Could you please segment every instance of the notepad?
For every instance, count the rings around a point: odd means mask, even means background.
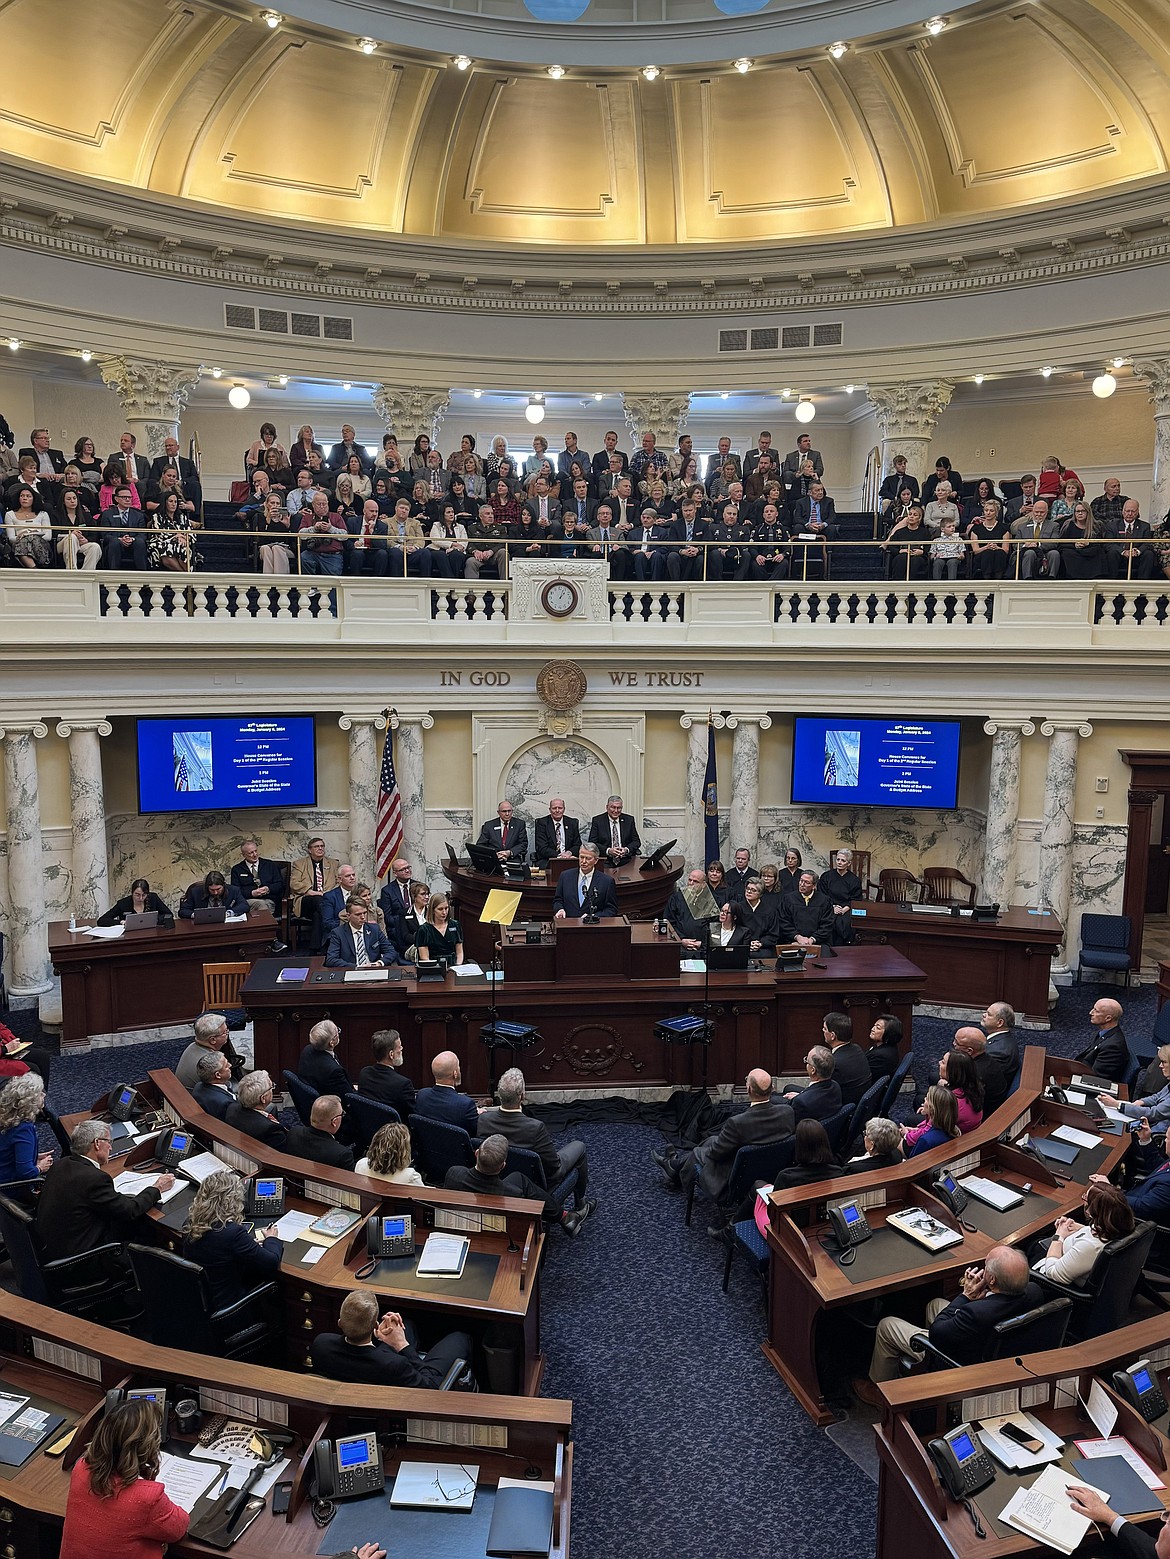
[[[440,1509],[450,1511],[471,1511],[474,1502],[480,1469],[478,1465],[416,1462],[402,1462],[395,1479],[389,1505],[394,1508]]]
[[[1066,1494],[1069,1485],[1084,1483],[1083,1479],[1071,1476],[1055,1465],[1049,1465],[1030,1487],[1017,1490],[1000,1513],[1000,1520],[1060,1552],[1071,1555],[1083,1539],[1090,1525],[1088,1518],[1078,1514],[1072,1507]],[[1103,1498],[1104,1491],[1089,1484],[1085,1484]]]
[[[119,1193],[133,1196],[154,1185],[158,1176],[158,1172],[142,1173],[124,1169],[115,1181],[115,1188]],[[181,1193],[189,1189],[189,1182],[177,1178],[174,1183],[168,1190],[159,1192],[159,1202],[165,1204]]]
[[[554,1483],[500,1478],[486,1548],[488,1556],[545,1555],[550,1553],[552,1538]]]
[[[1079,1148],[1094,1148],[1101,1144],[1100,1136],[1083,1131],[1068,1125],[1061,1125],[1050,1134],[1052,1138],[1065,1142],[1073,1144]]]
[[[447,1277],[460,1277],[471,1243],[465,1236],[432,1232],[427,1235],[416,1269],[418,1276]]]
[[[959,1179],[958,1184],[973,1197],[1002,1212],[1021,1204],[1024,1199],[1023,1195],[1011,1187],[1002,1185],[981,1176],[971,1175]]]
[[[182,1160],[176,1168],[176,1173],[184,1175],[197,1184],[202,1184],[211,1174],[221,1171],[229,1171],[230,1167],[212,1153],[204,1151]]]
[[[962,1242],[963,1237],[961,1233],[950,1228],[936,1219],[923,1208],[912,1207],[887,1215],[887,1224],[931,1251],[938,1251]]]

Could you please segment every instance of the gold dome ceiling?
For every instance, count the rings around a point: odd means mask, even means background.
[[[806,242],[922,224],[942,226],[1053,202],[1066,204],[1166,176],[1170,134],[1170,9],[1164,0],[1060,0],[987,9],[932,39],[919,34],[853,48],[839,62],[823,55],[764,63],[742,76],[722,64],[645,81],[634,71],[573,72],[559,81],[533,70],[486,67],[457,72],[446,57],[358,53],[352,40],[265,26],[203,1],[105,0],[88,25],[79,26],[77,0],[0,0],[0,51],[9,88],[0,115],[0,156],[282,224],[485,244],[605,245]],[[53,69],[45,74],[45,40],[51,40]]]

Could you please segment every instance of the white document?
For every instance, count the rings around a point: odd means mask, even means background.
[[[248,919],[247,913],[232,913],[228,912],[225,918],[225,924],[236,924],[244,922]]]
[[[328,1247],[322,1246],[315,1246],[304,1254],[301,1265],[315,1266],[324,1256]]]
[[[457,978],[472,976],[482,976],[484,971],[480,965],[472,960],[453,967],[453,972]]]
[[[115,1188],[119,1193],[133,1196],[145,1189],[154,1185],[161,1172],[155,1171],[148,1174],[125,1169],[115,1180]],[[165,1204],[184,1191],[189,1189],[189,1182],[177,1178],[169,1190],[160,1192],[160,1203]]]
[[[190,1513],[201,1496],[223,1478],[224,1468],[222,1462],[209,1463],[190,1457],[178,1457],[164,1451],[160,1454],[159,1479],[171,1501]]]
[[[439,1508],[452,1511],[466,1511],[472,1509],[480,1470],[478,1465],[413,1462],[402,1462],[396,1475],[390,1502],[391,1508]]]
[[[680,971],[685,973],[702,974],[705,970],[705,960],[697,958],[688,958],[680,960]]]
[[[1121,1457],[1130,1465],[1148,1487],[1154,1490],[1161,1490],[1166,1486],[1125,1437],[1109,1437],[1075,1442],[1083,1459],[1095,1459],[1114,1456]]]
[[[0,1425],[5,1424],[29,1402],[29,1398],[25,1396],[18,1396],[0,1392]]]
[[[84,935],[100,939],[112,940],[121,937],[124,933],[125,927],[121,924],[104,927],[95,925],[84,929]]]
[[[1100,1382],[1094,1378],[1088,1399],[1084,1404],[1089,1417],[1102,1436],[1107,1437],[1111,1435],[1118,1418],[1118,1410]]]
[[[1079,1479],[1051,1464],[1046,1467],[1030,1488],[1017,1490],[1000,1514],[1000,1519],[1062,1553],[1072,1554],[1084,1537],[1091,1523],[1073,1509],[1067,1495],[1068,1486],[1081,1483]],[[1093,1489],[1103,1498],[1107,1497],[1101,1489]]]
[[[177,1172],[188,1177],[197,1184],[201,1184],[213,1173],[220,1171],[230,1171],[230,1167],[212,1153],[205,1151],[182,1160],[177,1167]]]
[[[978,1425],[981,1438],[989,1451],[1008,1471],[1027,1471],[1060,1459],[1064,1443],[1032,1415],[1026,1412],[1016,1411],[1005,1415],[982,1417]],[[1009,1422],[1043,1442],[1043,1451],[1033,1453],[1001,1433],[1002,1426]]]
[[[1102,1140],[1099,1135],[1086,1132],[1068,1125],[1063,1125],[1052,1131],[1051,1136],[1056,1139],[1066,1142],[1081,1148],[1093,1148],[1099,1146]]]
[[[297,1211],[288,1211],[280,1218],[276,1225],[277,1237],[287,1242],[293,1241],[316,1221],[317,1214]]]
[[[465,1236],[432,1232],[427,1237],[416,1269],[418,1276],[448,1276],[457,1277],[461,1272],[471,1242]]]
[[[376,968],[368,967],[346,970],[343,977],[343,983],[360,983],[383,982],[388,980],[389,972],[386,968]]]
[[[1022,1203],[1023,1195],[1013,1187],[1002,1185],[978,1175],[970,1175],[959,1179],[957,1183],[974,1197],[1000,1211],[1004,1211]]]

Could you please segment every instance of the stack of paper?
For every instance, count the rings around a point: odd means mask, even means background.
[[[226,1469],[222,1462],[216,1461],[211,1463],[173,1455],[164,1451],[160,1455],[158,1480],[163,1486],[170,1500],[189,1514],[200,1497],[217,1483],[222,1483]]]
[[[1068,1487],[1081,1481],[1051,1464],[1046,1467],[1031,1487],[1017,1490],[1002,1511],[999,1519],[1036,1540],[1070,1556],[1083,1539],[1091,1523],[1073,1509],[1067,1495]],[[1105,1495],[1101,1489],[1094,1489],[1103,1499]]]
[[[121,923],[117,925],[104,927],[95,925],[84,929],[84,934],[94,938],[110,940],[123,936],[125,928]]]
[[[959,1179],[958,1184],[972,1196],[1001,1212],[1023,1203],[1024,1197],[1014,1187],[1002,1185],[979,1175],[970,1175]]]
[[[275,1224],[277,1237],[286,1242],[290,1242],[299,1238],[316,1220],[316,1214],[297,1211],[288,1211]]]
[[[121,1194],[133,1196],[145,1189],[154,1185],[159,1176],[159,1171],[144,1173],[124,1169],[115,1179],[115,1188]],[[177,1178],[169,1190],[160,1192],[160,1202],[165,1204],[184,1191],[189,1189],[189,1183]]]
[[[473,961],[468,961],[462,964],[453,966],[453,972],[457,978],[473,976],[482,976],[484,971],[478,963]]]
[[[1060,1459],[1064,1442],[1028,1412],[1014,1412],[1010,1414],[980,1418],[979,1432],[985,1446],[1008,1471],[1026,1471]],[[1028,1435],[1043,1442],[1043,1451],[1032,1452],[1000,1432],[1005,1423],[1011,1423]]]
[[[1052,1131],[1051,1136],[1058,1140],[1067,1142],[1080,1148],[1093,1148],[1101,1145],[1101,1139],[1099,1135],[1086,1132],[1068,1125],[1062,1125]]]
[[[205,1151],[183,1159],[177,1167],[177,1172],[186,1176],[197,1184],[201,1184],[214,1172],[229,1170],[229,1166],[210,1152]]]
[[[461,1274],[470,1243],[465,1236],[432,1232],[427,1237],[416,1269],[419,1276],[444,1276],[457,1277]]]

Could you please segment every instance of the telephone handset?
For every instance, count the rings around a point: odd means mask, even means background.
[[[973,1426],[964,1422],[941,1438],[929,1440],[928,1449],[944,1487],[953,1499],[961,1501],[986,1487],[996,1479],[996,1468]]]
[[[959,1185],[948,1171],[943,1170],[932,1184],[932,1192],[957,1216],[963,1212],[969,1201],[968,1193]]]
[[[1049,1075],[1046,1097],[1053,1102],[1067,1105],[1069,1101],[1066,1091],[1057,1084],[1054,1077]]]
[[[113,1120],[125,1122],[132,1119],[136,1111],[143,1107],[143,1102],[137,1090],[131,1085],[122,1085],[112,1090],[108,1096],[107,1111]]]
[[[155,1161],[166,1169],[175,1169],[192,1150],[193,1140],[191,1132],[184,1127],[170,1126],[160,1133],[155,1145],[154,1152]]]
[[[392,1259],[402,1257],[413,1257],[415,1250],[412,1216],[408,1215],[381,1217],[374,1215],[367,1222],[366,1231],[368,1255],[375,1260]]]
[[[839,1246],[845,1251],[862,1243],[871,1237],[873,1232],[868,1223],[863,1210],[857,1201],[852,1200],[828,1205],[827,1210],[829,1220]]]
[[[1167,1412],[1167,1402],[1148,1359],[1142,1358],[1123,1370],[1114,1372],[1112,1379],[1115,1388],[1122,1397],[1141,1414],[1145,1421],[1152,1422]]]
[[[316,1497],[321,1500],[337,1500],[385,1491],[385,1478],[383,1462],[376,1434],[370,1433],[336,1440],[319,1439],[314,1448],[314,1465],[316,1484]]]
[[[284,1216],[285,1181],[282,1177],[256,1175],[246,1183],[244,1216],[247,1220],[266,1225]]]

